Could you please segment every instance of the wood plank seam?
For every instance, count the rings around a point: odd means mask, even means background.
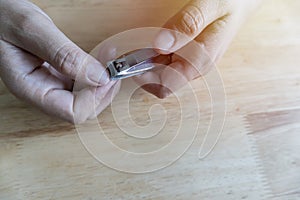
[[[268,200],[273,198],[274,196],[271,189],[268,179],[266,175],[264,166],[263,166],[261,157],[257,146],[255,134],[250,134],[252,133],[251,126],[249,122],[246,117],[247,116],[243,116],[243,121],[246,132],[247,138],[248,136],[248,140],[251,150],[252,154],[256,163],[257,168],[260,178],[263,189],[265,193],[263,197],[262,196],[262,200]]]

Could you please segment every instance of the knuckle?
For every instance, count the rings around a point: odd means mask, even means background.
[[[72,45],[68,44],[66,44],[57,50],[57,51],[54,56],[53,61],[53,62],[57,67],[60,72],[64,74],[68,74],[74,77],[71,78],[75,78],[75,77],[78,72],[78,67],[83,61],[80,50]]]
[[[44,21],[44,17],[45,18],[43,14],[35,10],[30,10],[24,9],[23,11],[13,16],[13,23],[15,23],[15,26],[21,30],[19,31],[32,31],[32,32],[36,31],[36,28],[45,28],[43,27],[42,27],[42,23],[40,23],[40,21]],[[48,20],[47,20],[47,22],[52,22]]]
[[[26,2],[23,6],[23,4],[18,5],[17,8],[12,8],[12,9],[17,11],[12,16],[14,22],[17,23],[17,27],[21,28],[21,30],[26,30],[37,31],[33,28],[36,28],[36,26],[41,26],[40,23],[41,25],[40,21],[44,21],[45,17],[46,19],[50,19],[41,9],[34,4],[30,3],[31,2]],[[52,22],[51,20],[47,20],[48,22]]]
[[[203,13],[203,11],[198,7],[194,5],[189,5],[182,11],[181,16],[180,28],[181,28],[183,32],[189,35],[194,35],[198,33],[202,29],[200,28],[204,25],[205,19]]]
[[[23,35],[35,33],[37,29],[35,28],[45,28],[45,26],[41,27],[42,25],[41,20],[43,20],[43,17],[47,16],[41,9],[32,3],[28,1],[19,3],[19,2],[12,3],[9,1],[5,2],[3,1],[4,5],[0,5],[1,12],[0,13],[0,21],[2,26],[0,27],[0,31],[5,33],[7,34],[2,35],[2,37],[7,38],[11,38],[10,34],[11,35],[15,37],[22,37]],[[3,6],[3,9],[1,9],[1,6]]]
[[[23,12],[25,13],[20,14],[17,16],[18,20],[17,19],[17,24],[16,28],[17,27],[23,31],[28,31],[33,30],[34,23],[34,19],[36,19],[36,15],[35,17],[34,14],[27,12]]]

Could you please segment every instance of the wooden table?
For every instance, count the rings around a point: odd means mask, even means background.
[[[201,161],[197,157],[203,136],[203,132],[210,120],[210,103],[208,94],[202,79],[191,84],[197,86],[196,95],[201,101],[201,118],[198,136],[190,148],[179,160],[168,167],[155,172],[139,175],[116,171],[96,161],[85,149],[79,139],[74,126],[51,118],[18,100],[8,92],[1,82],[0,85],[0,199],[113,199],[258,199],[295,200],[300,198],[300,56],[300,2],[296,0],[268,0],[263,3],[262,7],[245,25],[218,66],[223,78],[227,97],[227,115],[223,132],[218,143],[210,155]],[[68,36],[84,49],[88,51],[104,39],[118,32],[132,28],[146,26],[159,26],[184,3],[184,1],[162,0],[147,0],[143,1],[131,0],[118,1],[98,0],[40,0],[35,2],[45,10]],[[176,118],[178,103],[174,97],[161,101],[139,90],[132,97],[132,115],[137,124],[142,126],[149,122],[148,110],[152,104],[162,104]],[[162,140],[146,143],[131,143],[123,136],[111,117],[111,109],[108,108],[99,118],[108,134],[116,143],[124,147],[145,150],[155,148],[170,136],[162,136]],[[188,93],[180,90],[179,94],[189,99]],[[172,128],[165,130],[164,134],[172,133]],[[107,151],[106,155],[113,156],[113,152]],[[184,120],[193,120],[193,115]],[[117,102],[121,103],[123,98],[118,98]],[[167,124],[172,127],[172,119]],[[126,91],[126,83],[122,86]],[[157,159],[165,160],[163,156]]]

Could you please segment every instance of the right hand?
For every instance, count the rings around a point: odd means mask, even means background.
[[[106,108],[120,87],[120,83],[110,81],[109,76],[104,66],[94,58],[83,51],[71,41],[57,28],[49,17],[40,9],[35,5],[25,0],[0,0],[0,76],[10,91],[21,99],[26,101],[41,109],[42,111],[73,123],[81,123],[88,119],[94,118]],[[72,92],[74,84],[74,79],[85,86],[80,90],[76,92]],[[98,59],[104,62],[114,57],[116,55],[105,55],[104,51]]]

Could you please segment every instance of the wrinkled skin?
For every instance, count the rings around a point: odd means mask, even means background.
[[[49,114],[73,123],[80,123],[96,117],[108,106],[120,87],[120,82],[111,82],[104,66],[100,64],[115,57],[114,51],[102,49],[97,58],[100,62],[87,54],[66,37],[43,11],[33,4],[25,0],[0,0],[0,77],[12,93],[21,99],[30,103]],[[214,62],[218,61],[227,48],[240,26],[255,8],[259,4],[259,0],[233,0],[229,1],[221,0],[192,0],[188,4],[166,23],[164,27],[173,30],[180,32],[188,37],[180,37],[172,32],[163,31],[159,34],[154,42],[154,46],[164,54],[184,49],[189,53],[189,44],[194,41],[201,45],[207,52],[210,59]],[[201,71],[196,70],[189,63],[179,57],[174,56],[170,68],[162,68],[135,78],[138,83],[142,85],[144,89],[160,98],[165,98],[171,93],[170,88],[175,91],[188,82],[204,74],[210,70],[211,65],[205,65],[200,52],[197,65]],[[73,92],[74,80],[79,83],[75,88],[77,92]],[[146,84],[150,82],[156,84]]]
[[[206,74],[222,56],[226,50],[242,24],[260,4],[260,0],[197,0],[192,0],[174,16],[165,23],[164,28],[169,29],[160,31],[153,43],[154,47],[162,54],[167,54],[173,52],[183,54],[188,57],[191,54],[198,54],[196,59],[189,62],[184,58],[178,56],[174,56],[171,64],[167,67],[156,70],[134,78],[136,82],[140,84],[147,91],[160,98],[164,98],[177,90],[192,80]],[[199,48],[195,48],[195,44],[198,44]]]
[[[30,103],[49,114],[73,123],[81,123],[89,119],[94,118],[108,106],[120,87],[120,82],[111,82],[104,66],[91,56],[87,54],[66,37],[54,24],[48,16],[35,5],[25,0],[0,0],[0,75],[3,81],[12,93],[21,99]],[[114,57],[114,52],[103,52],[99,54],[99,60],[105,62]],[[78,90],[73,93],[74,81],[72,80],[76,80]]]

